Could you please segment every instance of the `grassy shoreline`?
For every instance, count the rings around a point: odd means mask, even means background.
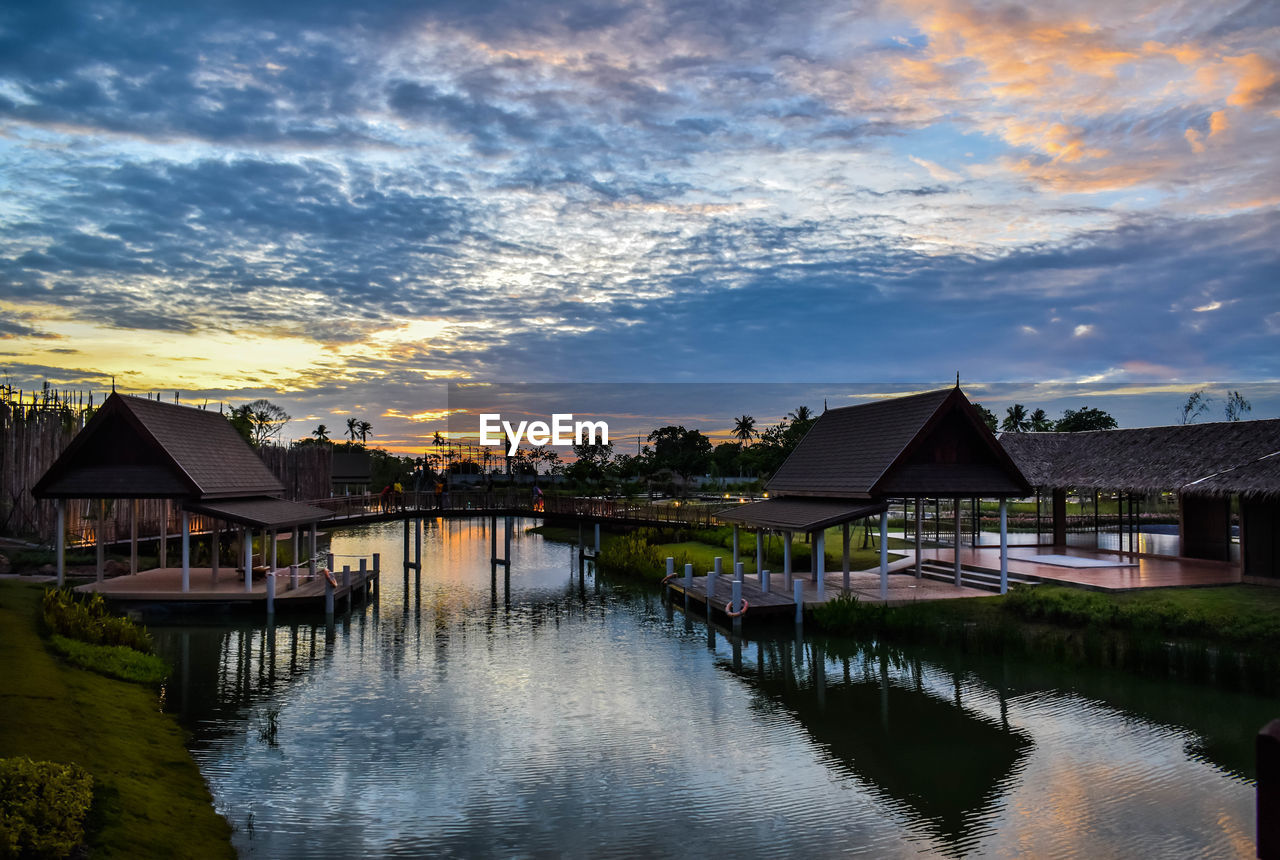
[[[0,757],[28,756],[33,759],[77,763],[94,777],[94,799],[85,831],[89,857],[179,856],[184,857],[234,857],[229,824],[214,810],[209,790],[185,746],[183,731],[172,717],[161,712],[159,695],[154,687],[112,679],[58,659],[40,634],[38,621],[44,585],[3,580],[0,584],[0,665],[10,667],[1,695],[6,718],[0,721]]]

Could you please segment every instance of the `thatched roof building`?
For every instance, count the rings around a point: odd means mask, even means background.
[[[1280,433],[1280,419],[1256,420],[1070,433],[1004,433],[999,440],[1027,480],[1042,489],[1104,490],[1137,493],[1176,491],[1190,495],[1280,497]]]

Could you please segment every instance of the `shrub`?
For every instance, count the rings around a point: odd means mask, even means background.
[[[45,623],[53,633],[92,644],[127,647],[143,653],[151,653],[151,639],[146,629],[126,617],[115,615],[109,611],[102,596],[96,593],[89,595],[87,599],[77,597],[68,590],[48,589],[43,598],[43,615]]]
[[[0,851],[4,857],[67,857],[84,839],[83,823],[92,801],[93,777],[78,765],[34,761],[24,758],[0,759]]]
[[[77,666],[111,677],[126,681],[151,685],[159,685],[169,676],[170,668],[163,659],[153,654],[142,653],[131,648],[120,646],[97,645],[71,639],[55,634],[52,638],[52,644],[55,650]]]
[[[665,558],[659,549],[648,541],[646,536],[656,536],[656,531],[649,529],[641,529],[622,536],[603,547],[598,558],[599,565],[610,572],[647,580],[656,581],[665,576]],[[693,560],[685,553],[678,553],[675,559],[675,569],[680,572],[686,563]]]

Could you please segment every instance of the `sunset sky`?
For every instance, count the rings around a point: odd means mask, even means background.
[[[788,2],[304,2],[7,2],[0,12],[0,375],[20,387],[151,390],[236,403],[266,395],[297,416],[292,437],[355,414],[374,423],[376,443],[410,450],[442,425],[443,380],[828,382],[892,380],[1082,383],[1093,396],[1110,384],[1140,382],[1163,398],[1146,423],[1172,423],[1176,401],[1204,383],[1254,384],[1254,417],[1276,417],[1280,337],[1280,3],[1257,2]],[[764,420],[774,407],[740,405]]]

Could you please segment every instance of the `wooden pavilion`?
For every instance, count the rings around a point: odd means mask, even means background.
[[[1244,581],[1280,585],[1280,419],[1270,419],[1068,433],[1005,433],[999,438],[1003,447],[1037,490],[1052,494],[1052,541],[1055,546],[1068,545],[1067,495],[1071,492],[1118,493],[1122,537],[1126,528],[1132,549],[1139,522],[1137,506],[1143,496],[1167,492],[1178,494],[1178,556],[1232,562],[1232,507],[1234,498],[1240,514],[1240,566]]]
[[[310,536],[313,575],[318,523],[332,515],[329,511],[280,498],[283,486],[222,414],[113,392],[31,491],[37,499],[54,499],[57,510],[56,558],[58,586],[63,585],[65,572],[65,506],[70,499],[106,500],[166,499],[181,506],[182,593],[190,592],[190,514],[200,514],[214,518],[211,549],[214,583],[218,574],[219,539],[226,526],[240,528],[245,592],[253,591],[252,530],[262,530],[264,562],[274,569],[276,539],[280,530],[293,529],[295,560],[301,555],[301,528],[305,526]],[[131,573],[137,573],[137,520],[134,506],[131,533]],[[98,578],[103,579],[103,537],[98,535]],[[265,558],[268,536],[271,548],[271,559]]]
[[[843,525],[844,567],[848,587],[850,523],[878,513],[880,520],[880,595],[888,598],[888,500],[914,499],[916,506],[916,574],[921,575],[921,505],[924,498],[956,498],[956,535],[960,535],[958,499],[990,496],[1000,499],[1001,592],[1008,590],[1007,498],[1029,495],[1031,487],[958,386],[951,388],[825,411],[768,483],[769,499],[720,512],[717,516],[735,527],[734,554],[736,563],[739,525],[757,529],[757,548],[766,529],[783,532],[784,574],[790,574],[790,542],[793,531],[812,534],[815,582],[823,599],[824,530],[835,525]],[[961,585],[960,552],[954,554],[955,585]]]

